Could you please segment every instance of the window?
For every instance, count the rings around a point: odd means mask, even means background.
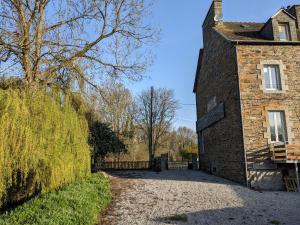
[[[264,69],[265,88],[267,90],[273,90],[278,91],[282,90],[281,80],[280,73],[279,65],[266,65],[265,64]]]
[[[201,155],[202,154],[206,153],[205,152],[204,138],[203,131],[202,131],[198,133],[198,142]]]
[[[279,37],[280,41],[291,41],[291,37],[290,32],[289,24],[285,23],[281,23],[283,24],[279,24]]]
[[[269,111],[269,124],[270,128],[271,142],[274,143],[280,142],[285,143],[287,143],[288,139],[286,130],[286,126],[285,115],[284,111]]]

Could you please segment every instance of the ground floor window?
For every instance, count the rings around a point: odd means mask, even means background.
[[[274,143],[280,142],[285,143],[287,143],[288,139],[286,129],[286,123],[285,112],[283,111],[270,111],[268,112],[269,116],[269,122],[271,138],[271,142]]]
[[[203,154],[205,153],[204,138],[203,131],[202,131],[198,133],[198,139],[199,151],[202,155]]]

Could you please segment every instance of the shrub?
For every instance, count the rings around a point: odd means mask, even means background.
[[[70,95],[48,89],[47,91],[39,89],[33,90],[11,88],[4,90],[0,90],[0,201],[0,208],[5,206],[14,204],[27,199],[40,192],[44,193],[53,190],[66,184],[82,178],[90,174],[90,150],[88,144],[88,127],[83,112],[74,109]]]
[[[93,145],[94,154],[95,158],[99,158],[104,159],[106,155],[110,154],[109,153],[113,154],[117,154],[126,153],[127,151],[127,147],[123,142],[123,141],[119,139],[116,133],[106,124],[100,122],[96,120],[91,123],[90,128],[90,133],[89,142],[92,147]]]
[[[17,224],[28,225],[71,225],[93,225],[97,223],[99,213],[108,206],[111,196],[109,180],[102,174],[98,173],[87,179],[70,185],[57,191],[44,194],[27,202],[8,213],[0,215],[0,225],[13,225]]]

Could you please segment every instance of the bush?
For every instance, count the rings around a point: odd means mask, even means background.
[[[94,147],[93,148],[94,152],[94,157],[104,159],[106,155],[110,154],[108,153],[117,154],[126,153],[127,151],[127,147],[123,142],[123,141],[119,139],[116,133],[106,124],[102,123],[98,121],[93,121],[90,126],[90,131],[89,144]]]
[[[0,90],[0,201],[0,208],[16,204],[29,198],[40,192],[44,193],[55,189],[63,185],[77,180],[90,175],[90,151],[88,143],[88,127],[84,116],[84,112],[76,111],[72,105],[72,98],[60,92],[51,90],[44,91],[39,89],[31,90],[13,88],[9,88],[5,90]]]
[[[14,225],[18,224],[27,225],[72,225],[93,225],[97,223],[99,218],[98,217],[100,212],[107,207],[110,202],[111,196],[109,180],[103,174],[97,173],[99,174],[93,174],[92,177],[83,181],[72,184],[55,192],[44,194],[23,204],[23,205],[8,213],[0,215],[0,225]]]

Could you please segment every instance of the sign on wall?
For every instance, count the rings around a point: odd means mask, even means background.
[[[201,118],[197,121],[197,132],[200,132],[208,127],[221,120],[225,117],[225,110],[224,103],[221,103],[212,109],[212,110],[207,113]]]

